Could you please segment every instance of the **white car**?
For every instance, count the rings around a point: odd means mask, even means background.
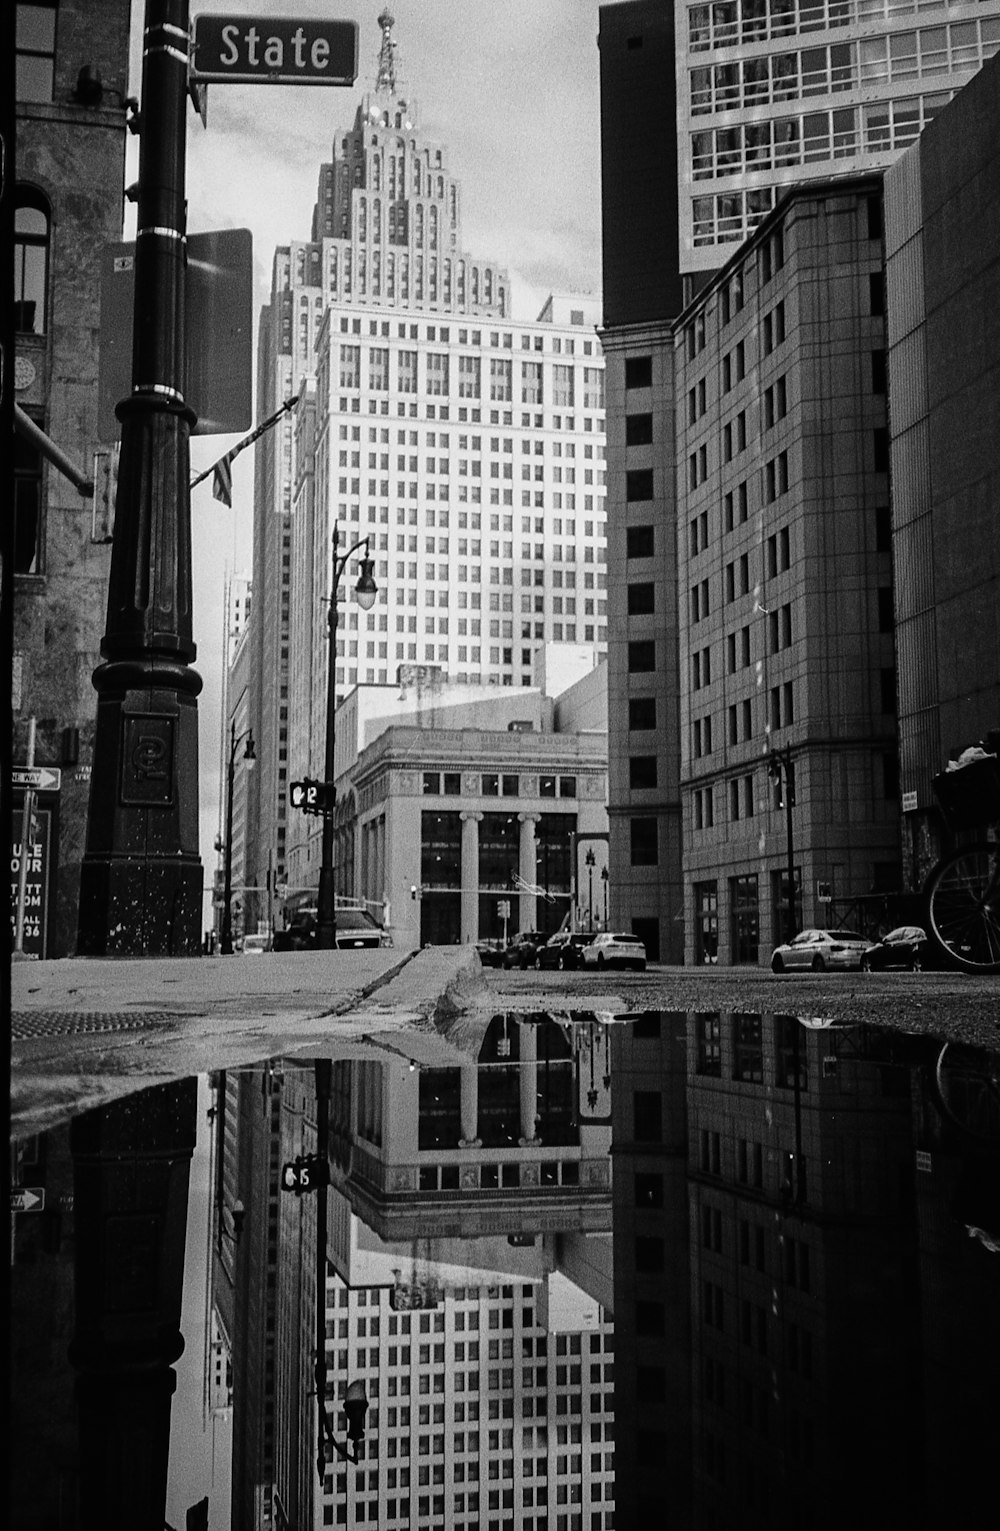
[[[806,929],[794,937],[791,942],[780,944],[773,951],[771,963],[772,972],[779,973],[799,968],[821,971],[828,969],[860,969],[863,956],[874,944],[859,933],[840,929]]]
[[[644,970],[646,966],[646,950],[643,942],[630,933],[601,932],[587,945],[582,948],[581,955],[583,965],[604,968],[608,966],[620,966]]]
[[[242,950],[245,955],[265,953],[271,951],[271,937],[266,934],[250,933],[243,938]]]

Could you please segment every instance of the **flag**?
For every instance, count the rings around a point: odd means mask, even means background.
[[[213,473],[213,498],[229,508],[232,504],[232,478],[231,457],[227,455],[219,460],[214,466]]]
[[[190,481],[189,489],[195,488],[211,473],[213,477],[213,497],[228,507],[232,505],[232,477],[231,464],[236,455],[243,450],[276,424],[286,412],[290,412],[298,402],[298,396],[292,396],[283,404],[281,408],[242,440],[211,467],[206,469]]]

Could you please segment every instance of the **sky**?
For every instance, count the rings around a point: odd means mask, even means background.
[[[472,254],[497,260],[510,271],[515,318],[533,320],[550,290],[600,293],[600,177],[598,0],[392,0],[398,72],[418,110],[421,128],[446,146],[448,163],[461,185],[465,245]],[[268,296],[274,248],[309,236],[320,166],[330,159],[337,130],[350,127],[362,95],[374,87],[380,40],[377,18],[385,2],[331,4],[329,0],[229,0],[216,14],[276,17],[353,19],[359,25],[358,80],[354,88],[220,84],[208,87],[207,128],[189,111],[187,174],[188,232],[249,227],[254,241],[255,321]],[[212,499],[210,478],[192,492],[195,666],[205,682],[199,703],[201,858],[210,884],[216,859],[212,844],[220,826],[221,714],[226,571],[251,572],[253,449],[233,464],[233,507],[230,512]],[[192,477],[234,445],[239,436],[192,437]],[[133,94],[139,95],[142,0],[133,0]],[[127,182],[136,179],[138,141],[130,137]]]

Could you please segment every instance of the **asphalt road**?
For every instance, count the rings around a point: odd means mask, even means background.
[[[426,1046],[456,1015],[483,1019],[500,1011],[525,1012],[757,1011],[922,1032],[1000,1051],[1000,977],[978,977],[956,973],[775,975],[758,969],[648,967],[644,973],[546,972],[482,969],[471,947],[438,947],[416,952],[299,953],[227,958],[104,961],[91,959],[16,964],[12,970],[11,1131],[19,1138],[146,1085],[283,1055],[323,1053],[335,1045],[406,1031],[409,1045],[422,1033]]]
[[[609,1009],[621,1012],[714,1010],[788,1014],[806,1018],[827,1018],[839,1024],[867,1024],[907,1031],[923,1031],[989,1048],[1000,1048],[1000,975],[981,976],[958,973],[810,973],[776,975],[767,970],[717,967],[689,968],[649,965],[644,973],[621,971],[602,977],[592,970],[566,973],[486,969],[483,974],[498,1009]]]

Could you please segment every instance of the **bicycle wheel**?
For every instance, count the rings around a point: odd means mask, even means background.
[[[964,970],[976,972],[1000,972],[1000,863],[991,846],[982,844],[957,851],[934,868],[927,881],[928,923],[931,935],[950,961]]]
[[[962,1044],[947,1043],[942,1046],[935,1063],[933,1089],[939,1109],[967,1135],[989,1142],[1000,1142],[1000,1055]]]

